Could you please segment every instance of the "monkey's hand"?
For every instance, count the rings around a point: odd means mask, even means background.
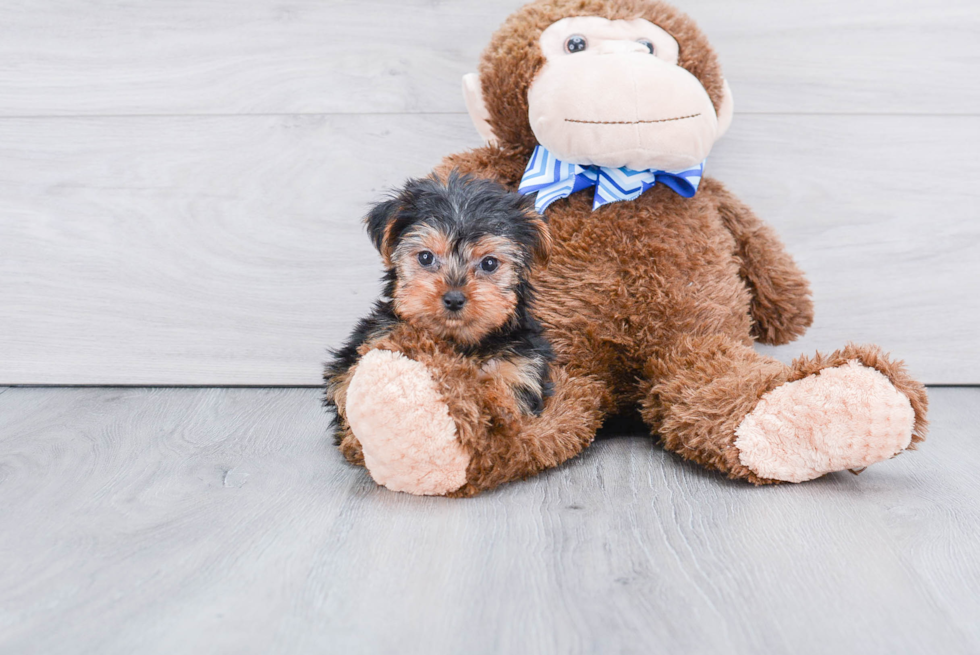
[[[773,229],[761,221],[750,208],[725,189],[719,182],[705,178],[699,193],[705,192],[714,198],[720,217],[735,239],[740,266],[740,275],[752,293],[751,314],[754,320],[753,335],[762,344],[777,345],[786,344],[803,335],[813,320],[813,306],[809,284]]]

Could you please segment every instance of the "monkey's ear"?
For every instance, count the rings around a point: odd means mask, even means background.
[[[733,119],[734,103],[731,90],[727,80],[724,80],[723,93],[722,101],[718,109],[718,130],[716,140],[721,138],[729,128]]]
[[[470,73],[463,76],[463,94],[467,110],[476,129],[487,145],[494,145],[497,140],[489,123],[490,116],[483,99],[481,83],[478,74]]]
[[[401,203],[398,199],[390,199],[374,206],[364,220],[371,240],[381,255],[386,266],[391,266],[391,256],[397,236],[394,229]]]
[[[535,266],[546,266],[550,258],[552,247],[552,239],[549,227],[543,218],[537,216],[528,221],[537,234],[531,252]]]

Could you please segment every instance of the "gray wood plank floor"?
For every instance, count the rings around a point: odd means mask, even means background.
[[[980,388],[932,388],[933,429],[923,448],[854,476],[840,473],[809,484],[758,489],[726,481],[666,454],[642,435],[599,441],[579,458],[556,470],[469,501],[411,497],[377,488],[361,470],[347,466],[329,445],[317,391],[303,389],[0,389],[0,652],[5,653],[532,653],[975,653],[980,651],[980,438]]]

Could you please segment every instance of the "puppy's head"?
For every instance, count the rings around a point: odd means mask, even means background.
[[[374,207],[366,219],[368,230],[394,279],[393,301],[396,312],[402,319],[460,343],[474,344],[514,319],[516,309],[526,298],[530,266],[546,262],[550,248],[550,236],[545,222],[533,209],[533,202],[492,182],[452,173],[445,182],[430,178],[412,180],[394,197]]]

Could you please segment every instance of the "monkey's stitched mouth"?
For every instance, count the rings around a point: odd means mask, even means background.
[[[570,123],[593,124],[624,125],[649,124],[654,123],[661,123],[684,120],[698,117],[702,114],[700,112],[692,115],[664,119],[650,120],[626,121],[594,121],[571,119],[566,118],[565,121]]]

